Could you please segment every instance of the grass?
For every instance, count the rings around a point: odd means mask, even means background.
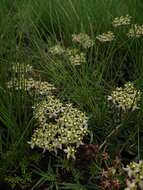
[[[129,113],[124,119],[120,121],[120,128],[116,122],[117,113],[113,113],[107,101],[107,96],[118,86],[123,86],[126,82],[130,81],[134,82],[135,86],[142,91],[143,87],[143,39],[128,39],[124,34],[128,31],[129,27],[123,29],[114,29],[111,23],[114,17],[128,14],[132,16],[133,23],[143,24],[143,14],[142,12],[143,4],[141,0],[129,0],[123,1],[111,0],[107,1],[103,0],[98,1],[96,0],[43,0],[15,1],[6,0],[0,2],[0,75],[0,184],[9,183],[9,189],[27,188],[38,189],[46,187],[50,189],[101,189],[101,182],[105,180],[101,176],[101,172],[103,168],[107,170],[111,167],[117,167],[113,163],[114,157],[119,156],[125,165],[134,160],[142,160],[143,153],[142,148],[143,145],[141,140],[143,133],[142,127],[143,119],[143,101],[141,98],[140,109]],[[66,159],[65,155],[61,152],[56,156],[52,153],[42,153],[41,149],[37,148],[31,150],[28,142],[36,126],[35,120],[33,119],[32,108],[35,97],[31,97],[27,92],[21,91],[9,90],[6,85],[16,73],[12,72],[12,63],[18,62],[33,65],[35,74],[37,79],[45,80],[55,85],[58,90],[58,98],[63,102],[72,102],[76,107],[85,112],[90,118],[89,123],[90,135],[85,144],[98,144],[101,149],[91,161],[86,161],[86,149],[79,149],[76,161]],[[51,56],[48,53],[49,48],[55,44],[59,43],[66,48],[78,48],[78,45],[73,44],[71,35],[80,32],[87,33],[95,42],[95,46],[87,50],[79,49],[86,54],[87,62],[78,67],[73,67],[65,58]],[[102,44],[95,39],[97,35],[110,30],[116,32],[117,40],[106,44]],[[118,173],[113,178],[120,179],[122,188],[126,185],[124,181]],[[108,152],[110,159],[101,161],[103,152]],[[92,156],[93,149],[88,147],[89,151]],[[86,165],[86,171],[82,166]],[[23,162],[25,167],[23,169]]]

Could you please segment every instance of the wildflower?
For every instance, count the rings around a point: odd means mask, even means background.
[[[10,88],[8,89],[13,88],[16,90],[22,90],[26,89],[27,81],[27,80],[24,76],[23,78],[23,74],[19,79],[15,78],[11,79],[13,80],[7,82],[7,88]]]
[[[62,103],[59,100],[59,99],[54,98],[54,96],[49,95],[46,100],[44,100],[39,103],[33,107],[34,109],[34,118],[37,119],[38,123],[41,125],[45,124],[48,118],[57,118],[60,113],[63,112],[64,108]]]
[[[132,162],[128,165],[126,166],[128,167],[124,168],[123,167],[124,171],[126,171],[128,176],[127,183],[127,188],[124,189],[127,190],[137,190],[139,186],[141,190],[142,188],[143,190],[143,161],[141,160],[138,162],[140,163]]]
[[[75,159],[75,155],[76,151],[74,147],[69,146],[69,147],[66,148],[68,149],[64,149],[64,151],[67,155],[67,159],[71,158]]]
[[[114,179],[113,181],[112,179],[112,187],[115,189],[120,189],[121,184],[119,180],[118,179]]]
[[[102,172],[102,177],[108,178],[109,177],[109,173],[108,170],[103,169]]]
[[[16,73],[27,73],[32,71],[33,69],[33,67],[32,66],[28,64],[22,63],[16,62],[18,63],[13,63],[12,66],[12,70]]]
[[[109,167],[108,170],[108,175],[110,176],[114,176],[116,173],[116,168],[114,167]]]
[[[110,157],[108,153],[107,152],[103,152],[105,153],[102,153],[102,159],[105,160],[109,160]]]
[[[60,120],[58,121],[62,124],[61,125],[68,127],[72,126],[74,125],[76,129],[77,124],[78,126],[82,125],[86,125],[86,121],[87,117],[86,117],[85,113],[82,112],[76,108],[73,108],[72,104],[66,104],[66,110],[65,108],[64,113],[62,117],[58,119]]]
[[[115,28],[119,26],[129,25],[131,22],[131,16],[127,15],[126,16],[122,16],[114,18],[114,19],[112,23],[113,27],[115,27]]]
[[[67,49],[67,53],[66,51],[67,55],[67,56],[70,62],[73,66],[80,65],[81,65],[81,64],[86,62],[86,57],[85,53],[81,52],[78,51],[80,50],[74,49]]]
[[[35,87],[36,93],[40,95],[45,95],[43,96],[50,94],[48,93],[57,89],[54,87],[55,86],[46,81],[35,81]]]
[[[126,186],[125,190],[137,190],[138,188],[134,180],[131,182],[128,180],[127,181],[127,188]]]
[[[136,25],[133,25],[127,34],[128,37],[134,37],[138,38],[143,36],[143,25],[139,25],[135,24]]]
[[[7,88],[14,88],[16,90],[21,90],[28,91],[30,94],[34,92],[39,95],[44,95],[44,96],[49,94],[52,91],[56,89],[53,85],[48,82],[44,81],[44,82],[36,80],[35,80],[32,78],[28,78],[28,79],[24,76],[23,75],[17,78],[14,78],[14,79],[8,82],[7,83]]]
[[[72,41],[77,43],[81,45],[82,47],[86,49],[87,48],[89,48],[93,46],[94,44],[93,40],[91,39],[90,38],[87,34],[81,33],[79,34],[73,34],[72,37]]]
[[[109,189],[107,190],[111,189],[111,184],[110,180],[106,179],[101,183],[103,184],[101,184],[104,189]]]
[[[98,35],[98,36],[95,38],[101,42],[109,42],[114,40],[115,36],[113,33],[114,32],[109,31],[109,32]]]
[[[133,83],[129,82],[125,84],[124,87],[119,87],[121,88],[117,87],[114,91],[113,90],[110,96],[108,96],[108,100],[112,101],[114,105],[118,108],[120,108],[124,111],[133,110],[131,111],[138,109],[138,101],[139,101],[141,96],[141,92],[134,87]]]
[[[79,146],[83,144],[83,138],[88,134],[87,123],[87,116],[82,112],[76,108],[73,107],[72,104],[66,104],[64,105],[60,102],[61,101],[52,95],[49,95],[46,99],[42,101],[35,106],[33,107],[34,111],[34,117],[37,121],[38,127],[34,132],[29,143],[32,147],[37,146],[44,149],[45,150],[53,151],[57,152],[58,149],[63,149],[63,151],[67,153],[67,157],[68,159],[71,157],[75,159],[75,154],[76,150]]]
[[[37,128],[34,132],[31,138],[31,141],[27,143],[31,145],[31,148],[34,148],[36,146],[44,149],[45,150],[54,151],[57,145],[56,139],[55,137],[57,134],[57,127],[58,129],[57,125],[56,125],[49,123],[50,124],[46,124],[41,127]]]
[[[84,53],[79,53],[81,54],[76,54],[75,56],[71,56],[69,59],[72,65],[76,66],[77,65],[81,65],[81,63],[85,63],[86,61]]]
[[[64,48],[60,45],[59,46],[58,44],[54,46],[49,49],[49,52],[53,55],[61,55],[65,52]]]

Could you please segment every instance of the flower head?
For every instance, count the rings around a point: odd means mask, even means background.
[[[89,48],[93,46],[94,44],[93,40],[86,34],[85,33],[81,33],[79,34],[73,34],[72,37],[72,41],[78,43],[79,44],[84,48]]]
[[[13,78],[11,81],[7,82],[7,88],[14,88],[16,90],[21,90],[28,91],[30,94],[35,93],[35,94],[45,96],[51,93],[51,91],[55,90],[56,89],[53,85],[46,81],[43,81],[35,80],[32,78],[28,78],[28,80],[25,76],[21,75],[23,76],[17,78]]]
[[[129,25],[131,22],[131,16],[127,15],[126,16],[122,16],[114,18],[114,19],[112,23],[113,27],[116,27],[114,28],[121,26]]]
[[[128,167],[124,168],[124,171],[126,171],[128,175],[127,184],[127,188],[124,189],[127,190],[137,190],[139,186],[141,190],[142,188],[143,190],[143,162],[141,159],[138,164],[137,162],[132,162],[128,165],[126,166]]]
[[[67,49],[66,53],[68,58],[70,62],[73,66],[80,65],[81,65],[81,64],[86,62],[86,57],[85,53],[79,51],[79,50],[75,48],[73,49]]]
[[[22,63],[16,62],[18,63],[13,63],[12,66],[12,70],[16,73],[27,73],[32,71],[33,69],[33,67],[32,66],[28,64]]]
[[[45,150],[53,151],[57,152],[58,149],[63,149],[63,151],[67,153],[67,158],[69,159],[70,157],[75,158],[75,154],[76,150],[79,146],[83,144],[83,140],[86,135],[88,134],[87,123],[87,116],[82,112],[76,108],[73,107],[72,104],[67,104],[63,105],[60,101],[60,100],[55,97],[51,95],[49,95],[46,100],[44,100],[37,104],[34,108],[34,117],[37,121],[38,127],[34,132],[29,143],[32,147],[37,146],[44,149]]]
[[[143,37],[143,25],[138,25],[136,24],[132,26],[127,34],[128,37],[135,37],[136,38]]]
[[[108,100],[113,102],[113,103],[116,107],[120,108],[125,111],[138,109],[138,101],[139,101],[141,96],[141,92],[134,87],[133,83],[129,82],[125,84],[124,87],[119,87],[121,88],[117,87],[114,91],[113,90],[110,96],[108,96]]]
[[[76,149],[74,147],[70,146],[69,146],[65,149],[64,150],[64,151],[67,155],[67,159],[71,158],[75,159],[75,157]]]
[[[114,40],[115,36],[113,33],[114,32],[109,31],[109,32],[98,35],[98,36],[95,38],[101,42],[110,42]]]
[[[53,55],[63,55],[65,51],[63,47],[62,46],[57,44],[58,45],[56,45],[52,47],[50,47],[49,52]]]

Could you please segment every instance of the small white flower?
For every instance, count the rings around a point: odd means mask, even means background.
[[[126,186],[125,190],[137,190],[137,186],[135,182],[136,181],[129,182],[131,181],[127,180],[127,188]]]
[[[61,45],[56,45],[52,47],[49,49],[49,52],[53,55],[60,55],[64,54],[65,50]]]
[[[83,144],[83,138],[88,134],[87,123],[87,116],[77,108],[74,108],[72,104],[66,104],[65,106],[61,103],[59,99],[52,95],[49,95],[46,100],[43,100],[35,106],[34,107],[34,117],[39,125],[39,126],[34,132],[31,138],[30,144],[37,146],[43,149],[45,149],[49,151],[54,151],[57,153],[58,149],[63,149],[64,147],[64,152],[67,153],[67,159],[71,158],[75,159],[75,155],[76,149],[77,148],[82,144]],[[86,122],[86,127],[85,124],[85,120]]]
[[[101,42],[110,42],[114,40],[115,36],[113,33],[114,32],[109,31],[109,32],[98,35],[98,36],[95,38]]]
[[[76,151],[74,147],[69,146],[69,148],[68,146],[65,150],[64,148],[64,151],[67,155],[67,159],[71,158],[75,159],[75,155]]]
[[[81,34],[73,34],[72,37],[72,41],[78,43],[84,48],[89,48],[93,46],[94,44],[94,42],[87,34],[83,33],[79,33]]]
[[[113,27],[116,27],[114,28],[121,26],[129,25],[131,22],[131,16],[127,15],[126,16],[122,16],[114,18],[114,19],[112,23]]]
[[[143,37],[143,25],[139,25],[135,24],[136,25],[132,25],[132,26],[127,34],[127,36],[131,38],[131,37],[140,38],[138,37]]]
[[[121,88],[117,87],[113,92],[112,90],[111,96],[110,94],[107,98],[108,101],[112,101],[114,105],[118,108],[120,108],[124,111],[130,110],[133,111],[137,109],[138,109],[138,103],[141,97],[141,92],[134,87],[133,83],[129,82],[125,84],[124,87]]]

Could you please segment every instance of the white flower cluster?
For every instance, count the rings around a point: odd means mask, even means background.
[[[126,186],[125,190],[138,190],[138,189],[142,190],[143,188],[143,161],[140,160],[139,162],[140,163],[132,162],[125,168],[123,169],[127,172],[128,176],[127,183],[127,188]]]
[[[119,87],[121,88],[117,87],[114,91],[113,90],[110,96],[108,96],[108,100],[112,101],[114,105],[118,108],[120,108],[124,111],[133,110],[131,111],[138,109],[138,101],[139,101],[141,96],[141,92],[134,87],[133,83],[129,82],[125,84],[124,87]]]
[[[54,119],[58,118],[59,114],[64,111],[64,109],[63,105],[60,101],[60,100],[51,95],[52,96],[46,96],[48,97],[44,100],[40,102],[33,107],[34,109],[34,117],[37,121],[39,126],[42,126],[45,122],[46,124],[47,119],[49,118],[49,119],[53,118]]]
[[[7,88],[10,88],[8,89],[13,88],[16,90],[20,90],[27,89],[26,85],[27,87],[27,79],[22,76],[22,77],[19,78],[21,79],[14,78],[11,80],[7,82]]]
[[[30,79],[30,80],[28,84],[27,80],[27,76],[29,76],[26,74],[31,74],[32,70],[33,72],[33,67],[31,65],[23,63],[15,62],[17,63],[12,63],[11,74],[12,72],[12,79],[8,82],[7,83],[7,88],[14,88],[16,90],[28,90],[29,88],[29,83],[31,84],[32,86],[33,80]]]
[[[35,80],[33,81],[35,85],[34,88],[36,93],[40,95],[44,95],[43,96],[50,94],[48,93],[52,93],[50,92],[56,90],[55,86],[50,83],[46,81],[37,81]]]
[[[69,59],[72,65],[76,66],[77,65],[81,65],[81,64],[86,62],[85,56],[84,53],[79,53],[81,54],[76,54],[69,57]]]
[[[62,55],[66,58],[68,58],[68,59],[73,66],[80,65],[81,65],[81,64],[86,62],[86,57],[85,53],[84,53],[80,51],[78,50],[80,49],[72,48],[71,49],[69,48],[65,49],[63,48],[59,45],[54,45],[56,46],[51,47],[49,51],[52,55]]]
[[[10,81],[7,82],[7,88],[11,89],[12,88],[16,90],[21,90],[28,91],[30,93],[34,92],[35,94],[44,96],[49,94],[52,91],[57,89],[53,86],[53,85],[46,81],[42,81],[33,79],[34,78],[29,78],[29,75],[26,74],[31,74],[32,70],[33,72],[33,67],[31,65],[27,64],[27,65],[23,63],[13,63],[12,68],[12,73],[13,71],[18,74],[17,75],[13,77]]]
[[[58,149],[62,149],[67,155],[68,160],[71,157],[75,159],[76,150],[83,142],[84,137],[88,134],[87,123],[88,118],[87,118],[86,114],[75,108],[71,104],[67,104],[63,105],[63,103],[53,95],[52,91],[57,89],[51,84],[45,81],[42,82],[29,77],[24,73],[19,76],[19,70],[15,70],[18,72],[18,75],[6,84],[8,88],[13,88],[16,90],[21,90],[28,91],[32,96],[34,91],[38,98],[38,103],[33,107],[34,111],[33,112],[35,120],[37,121],[38,127],[34,132],[29,143],[33,149],[35,145],[46,150],[53,151],[57,152]],[[30,71],[27,68],[26,73]],[[39,100],[42,96],[42,101],[41,99],[39,103]]]
[[[129,37],[137,37],[135,38],[143,37],[143,25],[138,25],[136,24],[132,26],[127,35]]]
[[[97,36],[96,39],[100,41],[101,42],[110,42],[114,40],[115,36],[113,32],[109,31],[106,33],[104,33]]]
[[[49,52],[53,55],[63,55],[65,51],[65,50],[62,46],[57,44],[58,45],[54,45],[54,46],[49,48]]]
[[[86,57],[85,53],[79,51],[78,49],[74,48],[72,49],[67,49],[66,54],[70,62],[73,66],[80,65],[81,65],[81,64],[86,62]]]
[[[66,104],[65,106],[60,102],[61,101],[52,95],[47,97],[47,99],[41,102],[37,105],[34,108],[34,116],[37,121],[39,126],[34,132],[29,143],[33,149],[35,145],[36,146],[37,146],[44,149],[44,150],[53,151],[57,152],[58,149],[62,149],[67,155],[68,160],[71,156],[74,160],[75,158],[76,149],[82,144],[83,144],[83,138],[88,134],[87,123],[87,117],[84,113],[79,110],[75,108],[70,104]]]
[[[130,25],[131,21],[131,16],[127,15],[126,16],[122,16],[114,18],[114,19],[112,23],[113,27],[115,27],[115,28],[120,26],[129,25]]]
[[[94,45],[94,41],[89,37],[90,36],[84,33],[80,33],[78,34],[73,34],[72,37],[72,41],[77,43],[81,45],[82,47],[86,49],[87,48],[89,48],[93,46]]]
[[[16,73],[27,73],[32,71],[33,69],[33,67],[32,66],[28,64],[22,63],[16,62],[18,63],[13,63],[12,66],[12,70]]]
[[[27,91],[31,93],[34,92],[39,95],[48,95],[51,90],[55,90],[56,88],[51,84],[46,81],[41,81],[35,80],[32,78],[28,78],[28,79],[23,76],[21,77],[12,79],[11,81],[7,82],[7,88],[14,88],[16,90],[22,90]]]

